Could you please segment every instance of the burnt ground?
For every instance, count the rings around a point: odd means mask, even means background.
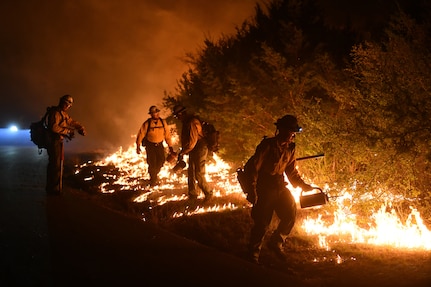
[[[262,255],[262,264],[258,265],[248,262],[244,255],[244,247],[234,242],[234,248],[229,248],[229,244],[219,245],[196,235],[197,225],[193,231],[188,230],[189,222],[185,219],[165,225],[145,222],[130,211],[127,197],[98,197],[66,184],[64,196],[58,197],[46,197],[43,189],[46,163],[46,155],[38,155],[35,147],[0,146],[1,170],[0,215],[0,286],[165,286],[169,284],[197,286],[397,286],[431,286],[431,252],[421,251],[403,251],[365,246],[337,246],[329,251],[319,249],[297,236],[290,238],[287,245],[288,261],[279,260],[265,249]],[[224,230],[212,230],[214,236]]]

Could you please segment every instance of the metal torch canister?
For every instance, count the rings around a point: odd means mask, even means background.
[[[186,166],[186,162],[182,160],[180,161],[172,168],[172,172],[176,173],[183,170]]]
[[[168,154],[166,158],[166,161],[170,164],[174,164],[178,157],[178,154],[176,152],[172,152]]]
[[[300,197],[300,204],[301,208],[304,208],[318,206],[323,205],[327,203],[329,199],[326,193],[325,193],[319,188],[315,188],[313,193],[304,194],[302,190]],[[314,192],[317,190],[319,192]]]

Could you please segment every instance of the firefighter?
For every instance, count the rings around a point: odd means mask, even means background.
[[[165,150],[163,143],[165,140],[171,154],[173,151],[171,135],[167,123],[165,119],[160,118],[159,114],[160,110],[155,106],[151,106],[148,113],[150,116],[141,126],[137,134],[136,141],[136,150],[137,154],[141,154],[141,145],[145,146],[147,158],[148,170],[150,177],[150,181],[149,185],[152,187],[158,185],[158,175],[165,162]]]
[[[206,180],[205,175],[206,172],[205,167],[208,155],[208,148],[206,140],[204,137],[201,123],[197,116],[187,113],[186,108],[181,105],[176,105],[173,109],[173,115],[182,122],[181,139],[181,149],[178,155],[178,161],[181,162],[184,155],[189,155],[188,164],[189,164],[188,171],[188,198],[192,200],[196,200],[199,194],[199,188],[205,194],[205,202],[212,198],[213,192]]]
[[[47,174],[46,191],[48,195],[60,195],[62,192],[62,182],[64,158],[64,144],[63,142],[65,138],[71,140],[74,136],[74,132],[76,129],[81,136],[87,135],[85,129],[81,124],[70,117],[67,112],[72,107],[73,99],[70,95],[65,95],[60,98],[58,106],[49,108],[47,124],[50,135],[50,139],[47,146],[48,159]]]
[[[315,188],[304,182],[296,169],[295,146],[294,140],[295,136],[301,129],[295,116],[290,115],[286,115],[276,121],[276,133],[274,137],[264,138],[257,147],[254,154],[245,165],[244,170],[251,180],[252,192],[248,195],[248,199],[253,205],[251,212],[251,216],[254,223],[250,233],[249,254],[253,262],[258,263],[264,237],[270,224],[274,211],[280,220],[276,229],[271,236],[268,243],[268,248],[274,252],[278,256],[285,260],[285,254],[283,248],[284,241],[291,231],[295,223],[296,211],[296,204],[291,192],[287,189],[283,174],[286,174],[291,184],[296,187],[301,187],[303,191],[309,191]]]

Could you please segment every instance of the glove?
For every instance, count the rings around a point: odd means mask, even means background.
[[[74,130],[70,130],[68,134],[65,135],[66,138],[70,140],[72,140],[74,137]]]
[[[83,136],[87,135],[86,134],[86,132],[84,128],[84,127],[81,127],[78,131],[79,134]]]

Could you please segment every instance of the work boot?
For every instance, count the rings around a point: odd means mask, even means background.
[[[208,202],[213,196],[213,192],[211,192],[213,191],[209,192],[206,194],[205,195],[204,202]]]
[[[254,263],[259,264],[260,248],[260,246],[251,246],[249,247],[248,258],[249,260]]]
[[[249,254],[249,261],[251,261],[251,262],[256,264],[260,264],[259,261],[259,252],[252,252],[250,253]]]
[[[152,176],[154,177],[150,177],[150,181],[149,185],[150,187],[154,187],[158,185],[159,185],[158,177],[156,176]]]
[[[267,245],[270,250],[280,259],[285,261],[287,258],[283,245],[284,241],[282,237],[277,233],[279,232],[274,232],[274,233],[270,238]]]

